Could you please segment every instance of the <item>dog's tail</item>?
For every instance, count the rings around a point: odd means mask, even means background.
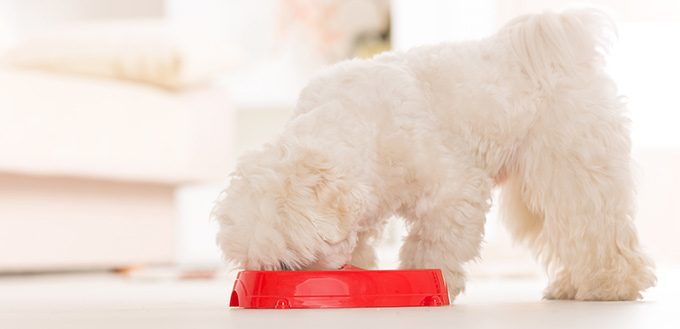
[[[617,36],[617,31],[615,23],[603,10],[591,9],[573,9],[564,11],[559,14],[551,12],[546,12],[541,14],[522,16],[508,23],[502,31],[509,34],[510,40],[510,52],[530,79],[539,86],[552,88],[556,79],[563,75],[579,74],[584,70],[588,70],[601,65]]]

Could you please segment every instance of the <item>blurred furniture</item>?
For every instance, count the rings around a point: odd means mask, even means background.
[[[223,89],[209,83],[215,73],[235,63],[236,48],[221,37],[171,26],[164,20],[168,2],[164,0],[0,0],[0,170],[0,272],[112,268],[143,264],[173,263],[177,256],[178,206],[176,188],[183,184],[226,179],[232,161],[232,103]],[[195,221],[208,222],[204,216],[196,215]]]
[[[223,91],[206,85],[173,91],[146,84],[117,80],[2,67],[0,71],[0,271],[20,271],[107,268],[140,264],[173,263],[175,255],[175,208],[174,191],[178,184],[223,179],[227,176],[231,157],[231,117],[230,104]]]

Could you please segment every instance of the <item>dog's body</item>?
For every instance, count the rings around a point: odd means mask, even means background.
[[[241,157],[233,181],[213,211],[221,226],[217,241],[227,258],[250,270],[302,269],[336,269],[347,262],[366,268],[375,267],[375,254],[367,240],[392,214],[404,217],[410,229],[400,253],[402,268],[442,268],[453,297],[465,289],[464,263],[478,257],[493,186],[500,186],[502,217],[515,238],[528,244],[545,264],[552,278],[545,298],[592,300],[630,300],[642,297],[639,293],[655,283],[651,260],[641,252],[632,220],[634,213],[634,188],[631,174],[629,124],[615,86],[603,69],[607,35],[614,27],[597,11],[579,10],[560,14],[546,13],[517,19],[492,36],[480,41],[419,47],[406,52],[389,52],[369,60],[346,61],[325,70],[302,91],[295,113],[281,136],[264,150]]]

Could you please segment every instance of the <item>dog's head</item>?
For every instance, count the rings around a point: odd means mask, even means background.
[[[213,210],[213,214],[220,226],[217,241],[226,259],[236,263],[246,270],[291,270],[337,269],[350,260],[357,238],[357,223],[361,210],[361,188],[345,176],[324,150],[291,148],[280,145],[268,145],[263,151],[247,155],[241,158],[229,186],[223,193]]]

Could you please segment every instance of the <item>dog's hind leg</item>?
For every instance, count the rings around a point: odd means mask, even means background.
[[[547,249],[545,238],[543,232],[545,217],[541,209],[528,205],[527,200],[530,195],[526,189],[526,184],[516,175],[509,175],[502,185],[499,201],[500,218],[504,225],[508,230],[514,241],[525,245],[533,251],[535,257],[546,264],[550,264],[552,254],[550,249]],[[560,287],[547,295],[554,299],[574,299],[576,291],[567,272],[563,272],[553,282],[553,287]]]
[[[542,231],[544,223],[544,215],[537,209],[531,209],[529,205],[525,202],[525,193],[522,182],[517,175],[511,175],[503,182],[499,200],[501,220],[509,231],[515,241],[523,243],[533,248],[537,241]]]
[[[508,230],[515,242],[521,243],[527,246],[534,252],[534,256],[539,259],[544,263],[551,264],[551,258],[552,254],[550,249],[546,249],[545,237],[542,235],[545,218],[541,210],[531,206],[526,202],[528,193],[525,185],[517,175],[511,175],[503,183],[499,201],[500,211],[500,219]],[[552,299],[574,299],[576,290],[572,283],[568,272],[564,271],[556,275],[557,276],[552,283],[550,292],[546,292],[546,296]]]
[[[545,298],[553,299],[602,300],[632,300],[641,298],[640,292],[654,285],[656,278],[651,269],[653,264],[640,246],[633,222],[634,208],[634,189],[630,168],[630,140],[621,133],[625,131],[615,117],[578,122],[580,128],[561,131],[553,126],[550,133],[542,132],[528,149],[532,154],[523,154],[516,189],[520,189],[523,200],[532,214],[537,214],[544,218],[540,231],[531,245],[546,265],[551,281],[545,292]],[[540,226],[536,226],[523,233],[535,235]],[[569,127],[569,120],[561,120],[562,127]]]
[[[441,268],[448,285],[450,296],[455,297],[465,290],[466,275],[463,264],[479,256],[480,248],[484,233],[485,216],[488,211],[492,184],[491,180],[482,171],[473,168],[462,171],[449,171],[446,176],[435,175],[440,181],[425,187],[421,194],[410,204],[403,206],[400,212],[405,219],[410,230],[400,251],[401,268]]]

